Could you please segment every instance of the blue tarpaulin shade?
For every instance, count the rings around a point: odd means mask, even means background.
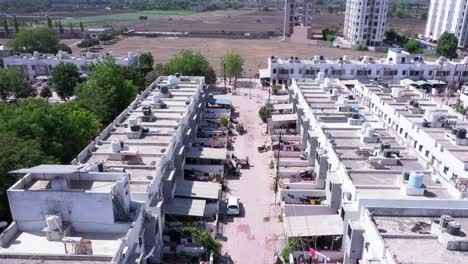
[[[210,104],[225,105],[232,105],[232,101],[228,99],[208,99],[208,103]]]

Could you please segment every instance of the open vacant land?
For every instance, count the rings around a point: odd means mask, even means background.
[[[175,16],[179,16],[188,15],[194,12],[187,10],[172,10],[168,11],[162,10],[156,10],[154,11],[144,11],[125,13],[114,14],[94,16],[67,18],[61,20],[64,25],[68,25],[71,23],[77,26],[81,21],[86,26],[99,26],[112,25],[112,23],[119,22],[123,24],[129,24],[129,25],[133,22],[138,21],[140,17],[147,17],[147,19],[152,19],[160,17]]]
[[[365,55],[376,56],[385,56],[381,53],[364,52],[317,46],[284,42],[279,39],[228,39],[206,38],[185,38],[163,37],[154,38],[138,37],[128,37],[119,41],[113,45],[101,45],[104,49],[99,52],[102,54],[109,50],[118,55],[126,55],[130,50],[139,54],[149,51],[154,55],[156,63],[165,63],[174,55],[185,49],[193,50],[201,53],[208,58],[209,61],[218,72],[221,58],[229,51],[233,50],[239,53],[245,58],[246,64],[245,69],[247,73],[252,69],[252,74],[259,68],[265,68],[267,65],[267,58],[272,55],[284,57],[296,56],[309,58],[315,55],[323,55],[329,58],[332,58],[344,55],[348,55],[356,57]],[[73,54],[78,54],[85,50],[73,46]]]

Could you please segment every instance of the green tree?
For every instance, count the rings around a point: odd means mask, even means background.
[[[61,21],[59,21],[58,24],[60,36],[61,38],[64,32],[64,29],[62,25]]]
[[[146,53],[144,53],[139,56],[139,67],[141,71],[144,75],[148,74],[149,72],[153,70],[154,58],[150,51]]]
[[[6,16],[4,16],[3,19],[3,25],[6,36],[7,38],[10,34],[8,22]]]
[[[70,31],[73,35],[74,32],[73,23],[69,23]]]
[[[457,58],[458,40],[454,34],[452,33],[444,32],[440,37],[438,41],[437,40],[436,54],[439,56],[443,56],[450,59]]]
[[[76,103],[72,102],[57,104],[50,104],[44,99],[30,99],[22,100],[14,105],[4,104],[0,105],[0,131],[13,131],[16,135],[24,140],[36,140],[45,154],[53,157],[61,163],[68,163],[99,133],[101,126],[100,120],[94,114],[79,107]]]
[[[22,168],[35,166],[41,164],[58,162],[57,160],[43,152],[37,139],[27,139],[19,138],[13,132],[0,131],[0,145],[2,146],[0,149],[0,176],[2,180],[0,182],[0,220],[10,222],[11,218],[8,201],[6,193],[6,190],[18,180],[17,175],[9,174],[10,171]]]
[[[84,26],[82,21],[80,21],[80,27],[81,33],[84,33]]]
[[[7,42],[7,46],[9,47],[11,51],[15,52],[32,53],[36,51],[44,53],[56,53],[59,41],[55,32],[51,29],[44,27],[39,28],[23,30],[16,35],[15,38]]]
[[[16,98],[24,98],[29,97],[35,95],[35,91],[29,83],[26,78],[25,74],[24,74],[15,68],[11,67],[12,68],[0,68],[0,100],[5,101],[8,97],[13,96]]]
[[[94,113],[105,123],[110,123],[121,111],[125,109],[136,96],[137,88],[131,81],[125,79],[122,67],[115,64],[115,61],[108,60],[93,67],[92,73],[90,77],[86,82],[79,84],[75,90],[78,104],[84,108]]]
[[[142,91],[147,87],[145,78],[145,74],[141,72],[140,68],[135,66],[132,66],[128,67],[124,67],[122,68],[124,79],[129,80],[138,88],[138,92]]]
[[[66,101],[70,97],[74,95],[74,90],[77,85],[80,81],[80,75],[77,66],[74,64],[61,62],[61,63],[54,67],[52,71],[52,76],[51,80],[53,84],[54,88],[57,93],[62,99]]]
[[[148,86],[152,84],[159,76],[164,75],[164,65],[160,64],[157,64],[152,71],[148,73],[145,77],[145,85]]]
[[[219,121],[219,122],[221,125],[222,126],[226,128],[230,127],[229,126],[229,119],[225,117],[221,117]]]
[[[392,28],[388,30],[384,33],[385,40],[388,41],[396,41],[397,37],[398,37],[398,33]]]
[[[410,53],[420,53],[422,52],[421,47],[421,43],[418,41],[414,39],[410,39],[406,44],[405,43],[404,50]]]
[[[241,77],[243,73],[244,59],[243,57],[233,51],[231,51],[223,57],[221,65],[221,67],[225,67],[225,69],[224,69],[228,78],[232,79],[233,77],[234,81],[233,87],[235,91],[237,88],[237,79]]]
[[[72,54],[72,50],[69,46],[64,43],[63,44],[62,42],[58,44],[57,49],[59,51],[63,51],[69,53],[67,54]]]
[[[48,98],[52,97],[53,94],[52,93],[51,88],[50,90],[49,86],[45,86],[41,91],[40,93],[40,97],[44,98]]]
[[[216,82],[216,74],[214,70],[211,66],[206,58],[202,54],[198,52],[196,53],[190,50],[182,50],[180,53],[172,57],[168,63],[163,66],[163,74],[168,75],[179,73],[189,76],[204,76],[206,84],[212,84]]]
[[[17,21],[17,17],[15,16],[13,17],[14,21],[13,20],[14,24],[15,32],[18,33],[19,33],[19,26]]]
[[[54,28],[53,27],[51,18],[49,16],[45,17],[47,18],[47,24],[50,29]]]

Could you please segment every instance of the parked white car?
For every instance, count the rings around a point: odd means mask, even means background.
[[[229,215],[239,215],[240,211],[240,208],[239,199],[235,197],[231,197],[227,199],[227,207],[226,214]]]

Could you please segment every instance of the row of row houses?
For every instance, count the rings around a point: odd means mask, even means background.
[[[304,81],[294,79],[289,87],[289,95],[272,97],[272,113],[269,124],[278,171],[278,191],[281,202],[284,233],[293,252],[290,256],[290,263],[308,263],[314,259],[331,263],[466,263],[465,251],[468,241],[465,234],[468,230],[468,204],[466,200],[468,181],[468,139],[466,133],[468,122],[450,108],[434,101],[424,93],[411,86],[397,85],[383,86],[360,80],[344,80],[324,78],[322,73],[317,79]]]
[[[57,261],[61,263],[164,263],[163,257],[172,253],[198,255],[207,251],[204,246],[195,244],[187,239],[174,239],[170,233],[179,232],[183,226],[193,226],[216,237],[221,185],[216,182],[217,176],[223,177],[227,138],[225,131],[215,124],[221,116],[229,116],[231,110],[210,101],[203,77],[183,77],[178,75],[159,78],[148,88],[72,161],[72,165],[43,165],[14,171],[22,175],[21,179],[8,190],[8,195],[13,221],[0,235],[0,263],[17,263],[21,261]]]

